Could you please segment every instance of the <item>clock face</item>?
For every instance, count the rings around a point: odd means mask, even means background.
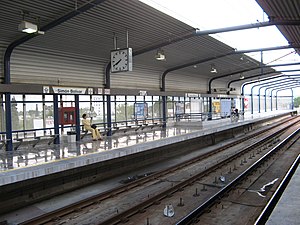
[[[128,71],[132,70],[132,59],[131,49],[119,49],[121,50],[117,50],[111,51],[111,71],[114,72],[121,72]]]

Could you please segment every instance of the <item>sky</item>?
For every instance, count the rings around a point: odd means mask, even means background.
[[[235,26],[268,21],[268,17],[254,0],[171,0],[139,0],[190,25],[201,30],[205,30]],[[211,36],[230,46],[239,50],[253,49],[288,45],[288,42],[276,27],[277,26],[272,26],[268,27],[229,32],[216,34]],[[287,49],[285,50],[267,51],[263,53],[263,63],[272,65],[273,64],[282,64],[287,63],[300,62],[300,58],[298,54],[295,54],[293,49]],[[277,70],[300,69],[300,66],[290,66],[288,67],[273,67]],[[261,56],[260,52],[246,54],[261,62]],[[299,89],[295,89],[294,94],[300,96],[300,87]],[[287,74],[299,74],[294,72],[284,73]]]

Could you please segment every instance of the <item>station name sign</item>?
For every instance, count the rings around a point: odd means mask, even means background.
[[[56,86],[43,86],[43,93],[46,94],[54,93],[57,94],[72,94],[78,95],[76,94],[83,95],[91,95],[95,94],[102,95],[110,95],[110,89],[106,89],[98,88],[97,89],[90,87],[86,88],[78,87],[74,87]]]
[[[200,94],[196,93],[185,93],[186,98],[187,97],[196,98],[201,97]]]
[[[53,86],[52,88],[54,93],[61,94],[85,94],[86,92],[86,88],[82,88],[70,87],[57,87]]]

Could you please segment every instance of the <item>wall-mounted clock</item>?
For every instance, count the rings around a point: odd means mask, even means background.
[[[112,50],[111,52],[111,72],[121,72],[132,71],[132,48],[127,48],[125,49]]]

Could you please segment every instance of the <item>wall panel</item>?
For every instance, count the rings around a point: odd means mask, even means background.
[[[44,49],[35,48],[27,46],[14,49],[11,60],[11,83],[32,83],[36,84],[59,85],[101,87],[103,86],[104,80],[103,72],[106,64],[104,60],[73,54],[56,51],[52,51]]]

